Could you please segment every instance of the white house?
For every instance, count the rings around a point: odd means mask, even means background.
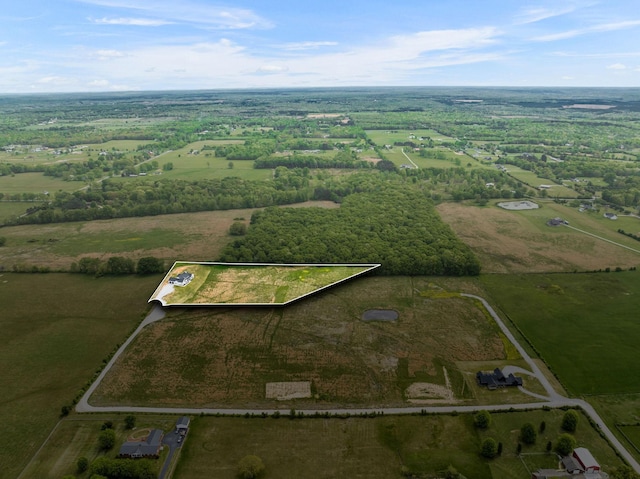
[[[177,286],[185,286],[189,284],[194,278],[194,274],[184,271],[186,272],[181,273],[176,276],[169,278],[169,284]]]

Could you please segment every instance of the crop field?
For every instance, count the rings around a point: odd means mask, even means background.
[[[149,300],[159,300],[165,305],[250,304],[284,304],[323,288],[363,273],[379,265],[339,265],[324,266],[312,265],[306,266],[246,265],[202,264],[180,262],[175,264]],[[196,277],[186,286],[172,286],[169,282],[170,276],[176,276],[181,273],[191,273]]]
[[[132,404],[203,407],[289,407],[265,398],[265,383],[311,381],[313,398],[295,401],[300,406],[325,408],[333,405],[406,404],[406,389],[414,383],[428,383],[448,387],[456,401],[473,400],[476,383],[466,384],[456,362],[506,360],[505,346],[495,324],[470,300],[450,295],[422,279],[371,277],[362,277],[281,309],[231,308],[177,311],[168,319],[147,327],[120,358],[91,399],[94,405],[119,405]],[[362,321],[363,312],[370,309],[391,309],[400,313],[397,321]]]
[[[587,395],[640,393],[640,368],[636,360],[640,329],[637,318],[640,301],[637,293],[640,289],[640,274],[633,271],[614,273],[531,275],[486,275],[480,279],[494,301],[511,319],[522,333],[534,346],[550,368],[559,378],[570,394]],[[522,308],[523,300],[528,304],[536,304],[535,308]]]
[[[194,419],[176,473],[177,477],[188,479],[206,477],[235,478],[239,460],[246,455],[256,455],[264,461],[266,476],[283,478],[315,478],[360,477],[399,478],[403,469],[418,474],[433,475],[451,465],[467,477],[477,479],[520,479],[531,476],[525,467],[557,466],[556,455],[545,453],[548,440],[554,442],[559,434],[563,410],[522,412],[492,413],[492,425],[485,431],[475,430],[470,415],[406,416],[338,419],[308,418],[289,420],[287,412],[280,419],[266,418],[225,418],[203,417]],[[581,416],[576,435],[579,444],[590,448],[606,472],[621,464],[611,448],[590,426],[585,417]],[[523,449],[523,460],[515,456],[520,426],[529,421],[537,427],[543,420],[546,425],[545,431],[539,434],[536,443]],[[504,445],[502,456],[491,461],[484,460],[478,453],[482,439],[492,437]]]
[[[80,275],[56,274],[0,274],[0,303],[2,307],[0,322],[4,338],[0,346],[0,363],[12,366],[0,368],[0,382],[3,392],[0,401],[0,419],[3,425],[3,433],[0,439],[0,478],[14,479],[40,446],[56,423],[62,406],[69,404],[84,385],[101,366],[101,362],[119,342],[123,341],[147,310],[146,298],[159,279],[157,276],[108,278],[95,279]]]
[[[445,222],[449,224],[459,237],[470,246],[480,260],[483,273],[559,272],[586,271],[620,267],[624,269],[640,264],[640,254],[565,227],[550,227],[545,224],[551,218],[560,217],[569,221],[571,225],[612,241],[640,250],[640,243],[614,231],[615,221],[604,219],[601,214],[580,212],[575,208],[570,208],[551,202],[537,202],[541,207],[535,210],[517,211],[507,211],[496,206],[486,207],[470,206],[458,203],[443,203],[436,207]]]
[[[74,191],[79,189],[86,185],[82,182],[67,181],[57,178],[45,176],[41,173],[21,173],[14,176],[0,176],[0,191],[6,195],[21,193],[42,193],[46,191],[53,193],[59,190],[68,191]]]

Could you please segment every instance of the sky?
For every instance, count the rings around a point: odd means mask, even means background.
[[[124,91],[369,86],[551,86],[640,87],[640,4],[639,0],[328,0],[240,0],[233,2],[209,0],[17,0],[6,2],[0,12],[0,93]]]

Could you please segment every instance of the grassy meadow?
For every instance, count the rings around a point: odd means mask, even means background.
[[[42,193],[46,191],[52,194],[57,191],[75,191],[86,185],[83,182],[65,181],[61,179],[43,175],[42,173],[21,173],[14,175],[0,176],[0,191],[6,195],[11,195],[19,193]]]
[[[0,479],[14,479],[43,442],[56,423],[62,406],[68,405],[86,383],[102,366],[102,362],[118,343],[122,342],[144,315],[147,309],[146,299],[159,280],[158,276],[144,277],[116,277],[96,279],[81,275],[57,274],[5,274],[0,274],[0,302],[2,309],[0,320],[4,340],[0,346],[0,363],[11,366],[0,368],[0,382],[3,392],[0,402],[0,419],[3,424],[3,434],[0,440]]]
[[[175,476],[184,479],[207,477],[235,479],[239,459],[249,454],[257,455],[264,461],[266,477],[293,478],[374,477],[379,478],[400,478],[403,471],[431,476],[451,465],[467,477],[477,479],[520,479],[531,476],[529,471],[542,467],[556,467],[556,455],[546,453],[547,441],[554,442],[559,434],[563,410],[493,413],[491,426],[485,431],[475,430],[471,415],[397,416],[340,419],[308,418],[291,420],[285,415],[279,419],[203,417],[194,419]],[[586,418],[581,416],[576,436],[579,445],[589,447],[606,472],[621,464],[611,447],[590,426]],[[522,458],[517,457],[516,452],[520,427],[528,421],[538,427],[543,420],[546,426],[534,445],[524,447]],[[480,444],[488,436],[503,444],[503,455],[492,460],[483,459],[479,454]]]
[[[488,291],[492,302],[505,312],[521,332],[531,342],[550,368],[559,378],[570,394],[581,395],[622,394],[640,392],[640,368],[635,360],[640,333],[640,325],[637,321],[637,313],[640,307],[640,299],[637,294],[640,289],[640,273],[634,271],[616,273],[532,275],[484,275],[480,280]],[[535,304],[535,307],[522,307],[523,304]]]
[[[92,397],[92,405],[135,405],[207,407],[269,407],[288,408],[287,403],[265,398],[265,384],[271,382],[312,381],[312,398],[295,400],[297,407],[320,408],[382,404],[398,406],[450,402],[457,404],[492,402],[497,399],[485,395],[476,384],[474,374],[491,360],[493,365],[519,363],[519,358],[507,347],[494,322],[471,300],[458,297],[422,278],[365,276],[342,284],[284,308],[228,308],[176,310],[165,320],[145,328],[111,370]],[[448,395],[407,397],[407,389],[415,383],[435,384],[448,390]],[[368,309],[392,309],[399,313],[398,321],[362,321],[362,315]],[[500,402],[525,402],[536,400],[514,390],[500,395]],[[540,391],[533,380],[527,380],[532,391]]]

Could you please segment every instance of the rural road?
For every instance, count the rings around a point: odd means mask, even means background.
[[[403,147],[401,150],[403,155],[404,155],[409,162],[413,165],[415,169],[419,169],[418,165],[415,163],[413,161],[405,152]]]
[[[93,412],[97,409],[88,404],[88,400],[98,386],[109,371],[118,358],[122,353],[142,330],[145,326],[161,319],[166,315],[163,308],[156,304],[134,332],[130,336],[119,348],[97,378],[88,389],[78,402],[75,408],[77,412]]]
[[[567,407],[580,407],[599,428],[613,446],[635,471],[640,473],[640,465],[611,431],[593,407],[584,400],[565,397],[556,392],[548,379],[506,326],[491,306],[484,298],[471,294],[461,293],[461,296],[478,301],[485,307],[501,330],[514,346],[531,369],[531,375],[535,376],[545,389],[547,396],[525,392],[542,401],[533,403],[455,406],[386,407],[319,409],[297,409],[297,412],[306,415],[324,414],[357,416],[371,413],[395,415],[420,413],[424,411],[428,413],[450,413],[454,412],[471,413],[483,410],[493,411],[520,410],[548,407],[554,408]],[[165,314],[163,308],[156,304],[131,336],[122,345],[114,355],[101,373],[76,405],[76,412],[129,413],[143,413],[197,415],[203,414],[216,415],[242,415],[249,414],[260,415],[264,413],[270,415],[276,412],[283,413],[281,409],[239,409],[195,408],[144,407],[126,406],[90,406],[88,400],[120,355],[145,326],[163,318]]]

